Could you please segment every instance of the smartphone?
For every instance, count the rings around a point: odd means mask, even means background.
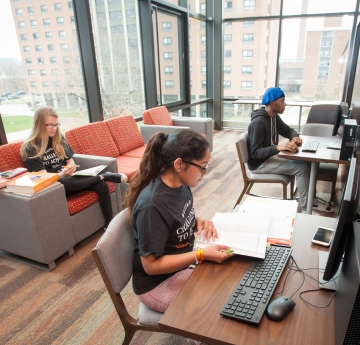
[[[334,230],[329,228],[322,227],[318,227],[318,228],[312,240],[313,243],[324,246],[328,247],[330,244],[333,236]]]

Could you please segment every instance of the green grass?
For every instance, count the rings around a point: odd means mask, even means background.
[[[2,120],[5,128],[5,133],[10,133],[25,130],[31,128],[33,122],[33,118],[34,117],[30,116],[18,115],[20,116],[2,116]]]

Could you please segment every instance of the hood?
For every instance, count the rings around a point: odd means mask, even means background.
[[[270,117],[268,113],[267,112],[264,107],[262,107],[258,109],[253,111],[251,115],[251,120],[255,119],[255,118],[260,116],[261,117],[265,117],[269,119],[270,119]]]

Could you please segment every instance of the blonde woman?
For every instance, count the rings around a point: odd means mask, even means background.
[[[74,153],[64,137],[60,131],[60,124],[58,120],[58,115],[55,110],[49,107],[44,106],[37,109],[34,115],[34,120],[31,132],[29,138],[25,140],[21,148],[20,153],[25,165],[29,172],[44,172],[57,173],[59,177],[58,181],[64,185],[66,194],[68,196],[75,192],[83,190],[88,190],[96,192],[99,196],[99,201],[101,209],[105,219],[105,229],[113,217],[112,207],[109,190],[105,181],[118,183],[127,182],[127,176],[121,173],[117,174],[106,172],[100,175],[92,177],[79,177],[75,178],[71,177],[76,170],[76,165],[73,157]]]

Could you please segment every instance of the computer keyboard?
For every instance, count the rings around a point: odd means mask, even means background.
[[[316,152],[319,144],[317,141],[307,141],[303,144],[302,151],[303,152]]]
[[[259,324],[283,271],[290,256],[292,249],[287,247],[280,247],[272,246],[267,248],[266,255],[264,260],[254,260],[251,264],[221,311],[220,314],[227,317],[254,324]]]

